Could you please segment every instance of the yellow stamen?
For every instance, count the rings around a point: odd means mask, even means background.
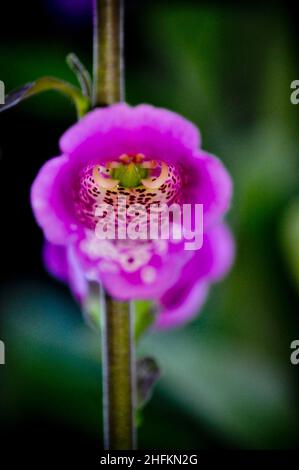
[[[106,166],[108,167],[106,168],[113,169],[118,168],[122,165],[121,164],[120,162],[112,161],[113,162],[108,162]]]
[[[123,163],[130,163],[131,159],[129,156],[130,155],[124,154],[122,154],[119,158],[119,160]]]
[[[157,164],[154,160],[150,161],[147,161],[142,163],[141,166],[142,168],[147,169],[152,169],[156,168]]]
[[[135,163],[139,163],[143,162],[144,158],[145,160],[145,155],[141,153],[138,153],[135,157]]]

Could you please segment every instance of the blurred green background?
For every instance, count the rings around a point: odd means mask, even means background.
[[[234,179],[234,199],[228,219],[236,237],[237,257],[233,270],[222,283],[214,287],[200,315],[186,327],[161,333],[153,332],[141,341],[137,355],[153,355],[161,365],[163,373],[151,401],[143,411],[139,433],[139,447],[145,449],[255,448],[264,449],[291,448],[296,447],[299,418],[298,393],[298,369],[290,361],[290,342],[298,338],[299,250],[298,134],[299,108],[290,103],[290,83],[299,76],[295,23],[291,10],[277,6],[269,8],[259,6],[233,7],[225,4],[185,1],[129,2],[126,13],[126,81],[127,101],[132,104],[146,102],[176,110],[200,126],[204,148],[222,158]],[[87,450],[101,446],[101,371],[99,338],[84,325],[79,309],[64,286],[59,284],[44,273],[40,255],[42,237],[31,216],[28,197],[30,184],[42,163],[57,153],[58,136],[75,120],[75,113],[70,104],[62,97],[49,93],[31,100],[0,118],[2,215],[5,221],[2,244],[1,303],[1,338],[6,344],[6,365],[0,367],[0,410],[3,432],[9,440],[21,434],[24,440],[42,442],[55,435],[54,450],[59,441],[78,443]],[[67,9],[55,9],[55,3],[37,2],[35,11],[22,10],[14,32],[8,27],[1,32],[0,57],[0,77],[9,89],[43,75],[50,74],[75,82],[65,63],[65,54],[74,50],[87,66],[91,65],[91,25],[89,11],[80,18],[71,18]],[[7,19],[13,8],[7,4]]]

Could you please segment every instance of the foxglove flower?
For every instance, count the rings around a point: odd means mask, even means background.
[[[56,19],[64,22],[87,23],[87,21],[91,19],[92,7],[92,0],[45,0],[45,3],[49,11],[58,18]]]
[[[113,297],[121,300],[140,299],[157,299],[161,309],[160,326],[167,325],[169,315],[180,317],[171,292],[180,291],[190,305],[195,297],[203,299],[209,282],[217,278],[217,267],[207,269],[208,264],[213,262],[208,252],[223,249],[227,257],[224,272],[232,259],[232,244],[225,228],[220,223],[229,206],[231,197],[231,178],[221,162],[215,157],[200,149],[200,135],[195,126],[175,113],[147,105],[131,107],[126,104],[116,104],[107,108],[97,109],[89,113],[63,135],[60,141],[61,155],[47,162],[41,169],[32,187],[31,198],[34,214],[45,235],[46,240],[53,245],[58,245],[62,255],[71,260],[85,280],[99,281]],[[103,203],[116,209],[120,195],[126,197],[130,205],[136,203],[149,210],[151,205],[163,203],[167,205],[203,204],[204,244],[200,250],[194,251],[184,249],[184,240],[163,240],[99,239],[96,235],[96,228],[103,215],[99,209]],[[67,268],[64,280],[76,285],[71,273],[72,269]],[[194,306],[187,309],[193,312]]]

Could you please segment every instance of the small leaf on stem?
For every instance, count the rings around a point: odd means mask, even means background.
[[[83,315],[86,322],[88,326],[97,331],[101,330],[101,318],[102,312],[100,300],[100,294],[101,290],[100,285],[96,282],[90,281],[88,289],[88,295],[83,303],[82,308]]]
[[[137,402],[138,408],[142,408],[150,399],[152,395],[154,387],[161,376],[161,371],[157,363],[154,358],[148,357],[137,360]]]
[[[44,91],[54,90],[62,93],[72,100],[76,107],[77,111],[78,117],[82,117],[89,109],[90,105],[90,100],[82,94],[80,90],[69,83],[54,77],[42,77],[13,91],[6,96],[4,105],[0,105],[0,112],[4,111],[18,104],[28,98]]]
[[[92,100],[92,82],[90,74],[86,68],[80,60],[75,53],[71,53],[66,56],[66,61],[71,70],[73,71],[77,78],[81,88],[83,95]]]
[[[135,306],[135,323],[134,327],[135,333],[135,340],[137,343],[140,338],[152,325],[155,319],[155,313],[153,307],[152,302],[143,300],[139,300],[134,302]]]

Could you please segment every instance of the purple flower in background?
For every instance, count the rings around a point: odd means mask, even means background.
[[[33,184],[31,198],[34,214],[48,242],[45,258],[50,271],[59,278],[69,283],[78,298],[83,297],[86,280],[99,281],[114,298],[124,300],[145,298],[156,300],[161,313],[158,318],[158,326],[165,327],[180,323],[195,313],[206,295],[209,284],[223,275],[229,268],[233,255],[233,244],[227,228],[221,222],[231,200],[231,179],[221,162],[215,157],[200,149],[200,136],[195,126],[175,113],[147,105],[131,107],[126,104],[116,104],[109,107],[92,111],[66,132],[60,140],[61,156],[52,159],[43,166]],[[139,204],[149,212],[153,204],[163,203],[167,207],[174,204],[180,207],[186,204],[203,204],[203,247],[197,250],[186,250],[183,240],[164,239],[124,240],[120,238],[101,240],[95,233],[103,215],[99,209],[104,203],[117,211],[118,197],[125,197],[130,204]],[[190,215],[190,224],[194,225],[194,216]]]
[[[66,21],[72,21],[76,23],[91,20],[92,14],[92,0],[45,0],[46,5],[49,10],[56,16],[58,20],[65,22]]]

